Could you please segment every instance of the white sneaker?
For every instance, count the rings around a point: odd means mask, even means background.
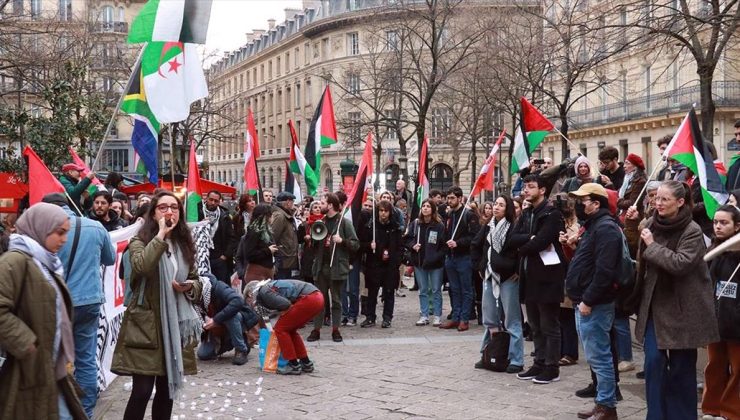
[[[442,322],[442,321],[440,316],[435,316],[434,315],[432,324],[434,327],[438,327],[441,326]]]
[[[620,361],[618,365],[618,370],[620,373],[625,372],[631,371],[635,369],[635,366],[633,362],[629,361]]]
[[[429,320],[428,317],[424,316],[421,316],[419,320],[417,321],[415,325],[418,326],[424,326],[429,324]]]

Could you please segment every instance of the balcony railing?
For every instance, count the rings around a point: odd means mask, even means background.
[[[128,33],[128,22],[96,22],[93,26],[92,30],[95,32],[118,33]]]
[[[669,114],[687,112],[693,103],[700,104],[700,89],[698,85],[678,89],[645,96],[603,106],[595,107],[581,111],[570,112],[568,118],[571,128],[576,130],[595,126]],[[740,81],[715,81],[712,87],[713,98],[717,107],[740,106]]]

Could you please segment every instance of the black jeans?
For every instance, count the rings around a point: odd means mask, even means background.
[[[211,273],[220,281],[226,283],[230,288],[230,278],[231,274],[229,271],[228,262],[220,259],[219,257],[215,259],[210,259]]]
[[[388,287],[383,287],[382,300],[383,298],[383,320],[392,320],[395,300],[394,288]],[[376,313],[378,294],[380,287],[376,286],[368,286],[367,307],[367,317],[372,320],[376,320]]]
[[[526,303],[526,307],[529,324],[531,328],[535,351],[535,363],[540,365],[551,366],[557,366],[560,358],[561,342],[559,315],[560,308],[559,303]]]
[[[124,413],[123,420],[143,420],[145,415],[146,409],[155,384],[157,391],[153,400],[152,409],[152,420],[170,420],[173,406],[173,401],[169,396],[168,381],[166,376],[156,376],[133,375],[132,381],[133,381],[131,394]]]
[[[576,330],[575,317],[575,310],[573,309],[560,307],[559,314],[561,337],[561,357],[569,356],[577,361],[579,357],[579,338]]]

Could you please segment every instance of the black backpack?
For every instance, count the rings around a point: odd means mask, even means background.
[[[490,340],[483,349],[482,362],[485,369],[497,372],[505,372],[508,367],[510,362],[508,358],[510,340],[510,336],[504,327],[504,314],[501,302],[499,297],[497,304],[500,316],[500,331],[492,333]]]

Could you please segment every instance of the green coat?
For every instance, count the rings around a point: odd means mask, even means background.
[[[130,239],[129,250],[132,270],[131,277],[131,286],[134,293],[133,299],[138,299],[138,288],[143,278],[147,279],[144,291],[143,306],[150,308],[154,311],[155,328],[158,345],[156,349],[144,349],[127,347],[124,343],[128,326],[128,320],[125,312],[113,357],[111,371],[118,375],[130,376],[134,374],[149,376],[166,376],[166,371],[160,311],[159,260],[168,248],[167,243],[155,237],[146,245],[137,237]],[[189,375],[196,374],[197,370],[194,349],[195,345],[183,348],[182,354],[185,374]],[[194,300],[201,300],[201,282],[195,281],[192,291]],[[193,265],[188,276],[189,280],[198,280],[198,273]]]
[[[331,237],[337,232],[337,219],[341,220],[341,225],[338,231],[343,240],[340,244],[337,244],[333,264],[331,268],[331,280],[345,280],[350,270],[350,254],[358,250],[360,245],[359,241],[352,223],[338,213],[334,218],[330,219],[325,217],[324,222]],[[322,270],[323,266],[324,253],[328,254],[329,259],[332,252],[333,244],[328,247],[324,247],[324,241],[313,241],[313,247],[315,254],[312,270],[314,279],[318,278]]]
[[[71,200],[78,208],[82,209],[83,206],[81,202],[82,195],[85,190],[91,185],[91,181],[88,177],[83,177],[76,183],[66,175],[61,175],[60,180],[61,184],[63,185],[65,189],[67,194]]]
[[[0,345],[13,356],[3,367],[0,373],[0,419],[58,419],[58,388],[55,378],[52,353],[56,326],[56,292],[31,257],[24,253],[12,251],[4,254],[0,258]],[[62,279],[55,277],[59,289],[62,293],[70,319],[72,319],[72,302],[67,288]],[[28,354],[27,349],[34,343],[37,349],[34,354]],[[24,281],[26,286],[21,297],[21,286]]]

